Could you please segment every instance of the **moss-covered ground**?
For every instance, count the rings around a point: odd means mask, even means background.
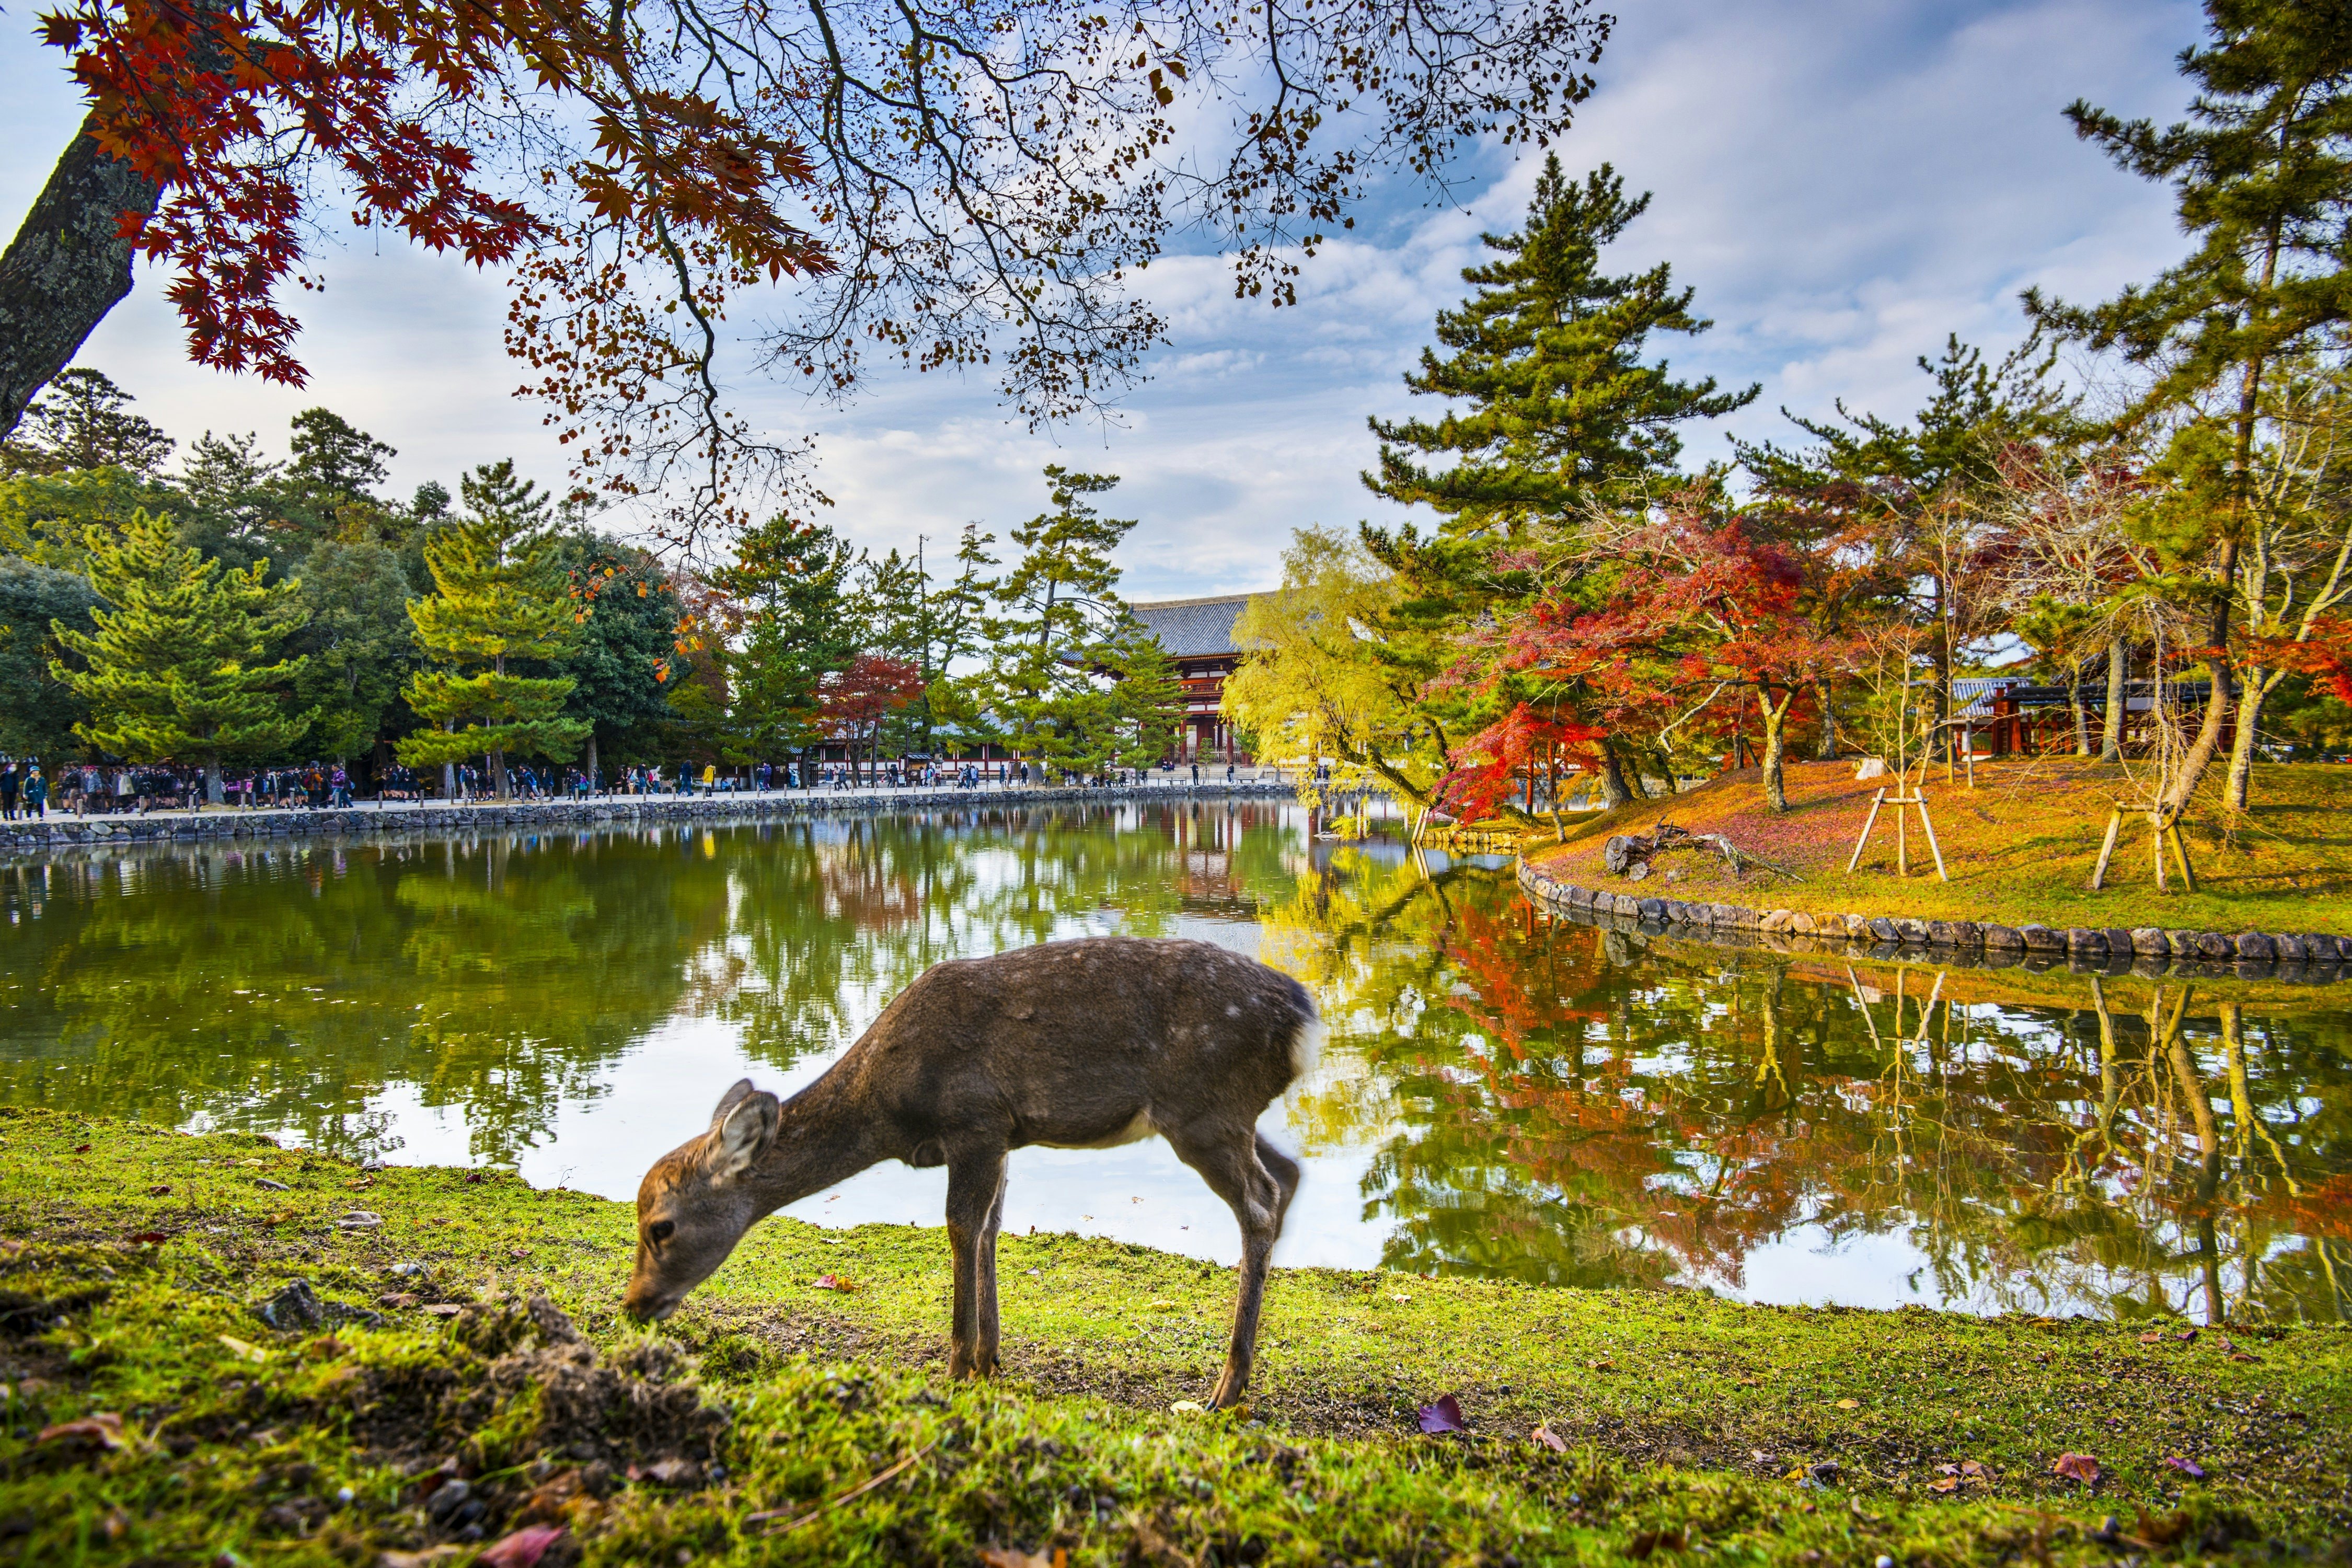
[[[1898,878],[1892,808],[1885,808],[1861,866],[1845,871],[1875,793],[1895,781],[1857,779],[1854,763],[1789,762],[1785,774],[1790,811],[1770,813],[1759,768],[1728,773],[1669,800],[1647,801],[1570,820],[1564,847],[1538,834],[1525,850],[1561,880],[1614,891],[1826,913],[2073,926],[2352,933],[2352,767],[2336,764],[2263,764],[2254,771],[2251,811],[2233,820],[2220,809],[2218,769],[2183,821],[2199,890],[2188,893],[2175,875],[2167,892],[2156,890],[2145,821],[2126,821],[2103,891],[2087,885],[2116,798],[2134,793],[2124,766],[2062,756],[1979,762],[1974,787],[1931,767],[1925,790],[1949,882],[1939,881],[1916,818],[1908,826],[1908,875]],[[1643,884],[1609,876],[1601,861],[1612,834],[1647,834],[1663,819],[1699,833],[1724,833],[1738,847],[1797,871],[1797,884],[1759,870],[1739,877],[1709,854],[1685,849],[1662,859]]]
[[[148,1125],[0,1109],[0,1563],[404,1564],[548,1563],[1523,1563],[1633,1558],[1868,1565],[2341,1558],[2352,1529],[2352,1333],[2337,1329],[2105,1322],[1750,1307],[1684,1294],[1594,1293],[1380,1273],[1285,1269],[1271,1285],[1259,1383],[1245,1413],[1170,1409],[1205,1394],[1220,1356],[1231,1276],[1192,1259],[1072,1236],[1007,1237],[1002,1247],[1007,1376],[982,1386],[944,1380],[945,1248],[933,1227],[835,1230],[772,1219],[670,1322],[641,1330],[615,1311],[632,1236],[627,1205],[477,1172],[359,1168],[241,1135],[187,1136]],[[292,1281],[381,1317],[298,1322],[284,1289]],[[1423,1436],[1417,1407],[1456,1394],[1469,1431]],[[2066,1453],[2095,1460],[2095,1482],[2053,1473]]]

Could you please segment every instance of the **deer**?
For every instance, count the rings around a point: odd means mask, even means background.
[[[1255,1130],[1260,1114],[1313,1067],[1326,1034],[1315,1002],[1301,983],[1263,963],[1199,941],[1101,937],[1055,942],[933,965],[899,994],[840,1058],[789,1100],[740,1079],[719,1100],[707,1130],[654,1163],[637,1194],[637,1248],[623,1306],[637,1321],[664,1319],[723,1262],[751,1226],[769,1215],[886,1160],[948,1170],[945,1217],[953,1273],[949,1376],[961,1380],[998,1372],[999,1328],[996,1258],[1009,1151],[1024,1146],[1104,1149],[1160,1135],[1234,1212],[1243,1242],[1229,1352],[1210,1407],[1237,1405],[1251,1373],[1269,1258],[1300,1178],[1299,1165]]]

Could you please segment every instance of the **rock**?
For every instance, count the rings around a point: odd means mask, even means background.
[[[2121,928],[2106,928],[2104,932],[2107,950],[2110,953],[2127,954],[2135,951],[2131,931]]]
[[[1927,945],[1931,939],[1927,922],[1919,919],[1905,917],[1896,919],[1895,923],[1905,942],[1916,945]]]
[[[1802,911],[1791,911],[1790,930],[1800,934],[1814,934],[1819,928],[1814,916]]]
[[[1655,898],[1645,898],[1637,900],[1637,912],[1640,919],[1663,922],[1665,918],[1664,900]]]
[[[2235,957],[2237,944],[2228,936],[2219,932],[2206,931],[2197,934],[2197,950],[2200,956],[2211,960],[2221,960]]]
[[[2192,958],[2200,955],[2198,938],[2200,933],[2190,931],[2174,929],[2167,931],[2166,937],[2170,956],[2177,958]]]
[[[380,1313],[319,1297],[308,1280],[299,1279],[290,1281],[267,1301],[254,1308],[254,1314],[273,1330],[289,1332],[350,1321],[359,1321],[372,1327],[383,1325],[384,1320]]]
[[[2314,933],[2306,933],[2302,937],[2310,962],[2331,963],[2341,962],[2344,955],[2337,938]]]
[[[2301,963],[2308,961],[2309,954],[2301,938],[2294,933],[2273,933],[2271,937],[2277,959],[2283,963]]]
[[[1897,943],[1901,941],[1901,931],[1892,920],[1885,917],[1877,917],[1867,921],[1865,930],[1870,936],[1880,942]]]
[[[2236,957],[2246,960],[2267,961],[2276,958],[2275,947],[2270,937],[2261,932],[2250,931],[2240,934],[2234,941]]]
[[[1628,880],[1637,883],[1645,879],[1650,874],[1650,866],[1646,861],[1632,863],[1625,868],[1623,874]]]
[[[2164,931],[2158,927],[2135,928],[2129,932],[2131,951],[2140,955],[2159,956],[2168,953],[2169,949]]]
[[[1983,945],[1990,950],[2011,951],[2021,950],[2025,945],[2022,933],[2013,928],[1995,923],[1986,923],[1981,928]]]
[[[2088,928],[2068,928],[2064,934],[2066,950],[2071,952],[2103,955],[2107,950],[2106,937],[2103,930]]]
[[[2066,950],[2067,942],[2065,934],[2038,923],[2030,923],[2019,929],[2022,945],[2030,952],[2059,952]]]
[[[1764,912],[1759,929],[1767,932],[1783,932],[1791,929],[1793,921],[1793,912],[1785,909],[1776,909]]]

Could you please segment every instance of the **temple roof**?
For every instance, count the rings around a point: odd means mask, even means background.
[[[1130,604],[1129,608],[1171,658],[1194,658],[1237,653],[1233,630],[1241,612],[1252,595],[1244,594],[1211,597]]]

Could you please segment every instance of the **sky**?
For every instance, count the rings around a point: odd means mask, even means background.
[[[1914,363],[1953,333],[1998,352],[2023,333],[2016,296],[2028,285],[2087,300],[2148,276],[2185,252],[2166,191],[2125,174],[2074,135],[2060,110],[2078,96],[2125,114],[2179,119],[2189,97],[2174,57],[2200,37],[2200,8],[2171,0],[1614,0],[1619,18],[1591,98],[1559,150],[1571,174],[1608,161],[1654,204],[1605,258],[1619,272],[1670,261],[1715,329],[1663,346],[1679,374],[1763,387],[1748,409],[1685,432],[1687,463],[1727,456],[1729,435],[1753,439],[1790,432],[1781,411],[1829,417],[1837,405],[1901,416],[1918,406],[1926,382]],[[735,405],[765,430],[816,437],[816,480],[835,501],[828,521],[860,546],[949,552],[965,521],[997,532],[1045,509],[1044,463],[1122,475],[1103,510],[1139,521],[1118,556],[1130,598],[1192,596],[1274,585],[1292,529],[1407,516],[1360,484],[1377,452],[1366,418],[1430,412],[1401,382],[1479,253],[1478,234],[1518,226],[1538,163],[1493,156],[1461,206],[1392,209],[1308,263],[1295,310],[1234,300],[1223,262],[1212,256],[1171,256],[1144,276],[1173,333],[1112,417],[1033,435],[982,380],[883,374],[848,407],[826,406],[753,377],[736,387]],[[253,430],[281,455],[290,416],[322,403],[394,447],[393,493],[505,457],[551,486],[562,480],[563,459],[501,350],[502,281],[388,239],[360,236],[314,257],[325,291],[293,296],[311,383],[298,391],[192,366],[157,277],[145,268],[76,361],[108,373],[174,437]],[[58,56],[37,46],[29,7],[0,14],[0,205],[12,233],[81,114]]]

